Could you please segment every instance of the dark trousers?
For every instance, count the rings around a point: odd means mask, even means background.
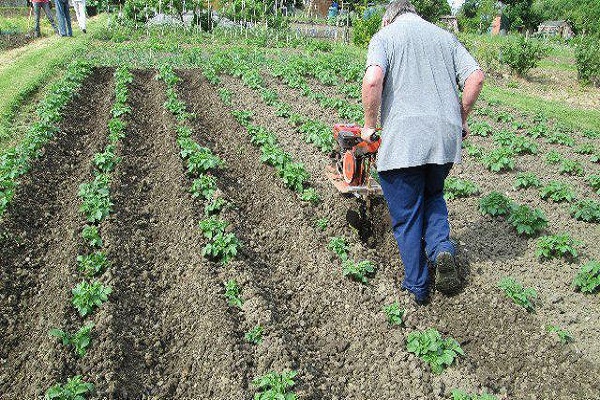
[[[34,29],[36,38],[40,36],[40,18],[41,14],[40,9],[43,9],[47,17],[55,32],[58,32],[56,25],[53,18],[49,3],[48,2],[44,3],[32,3],[33,7],[35,21],[35,25]]]
[[[455,249],[450,240],[450,228],[448,220],[448,211],[443,194],[444,182],[454,164],[450,163],[442,165],[428,164],[422,166],[385,171],[379,173],[381,184],[391,217],[393,230],[405,269],[405,276],[402,286],[421,298],[428,296],[430,279],[427,264],[428,260],[435,261],[437,254],[442,251],[447,251],[454,255]]]
[[[68,0],[56,0],[55,3],[57,15],[58,24],[58,28],[61,36],[72,36],[71,18],[69,9],[69,5]]]

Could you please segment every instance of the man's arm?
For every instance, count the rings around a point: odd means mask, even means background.
[[[364,126],[361,135],[362,139],[368,142],[371,136],[375,131],[377,123],[377,119],[381,105],[383,88],[384,74],[382,68],[377,65],[371,65],[366,69],[362,84],[362,101],[364,112]]]
[[[465,82],[465,83],[462,95],[461,106],[461,113],[463,129],[466,131],[462,138],[467,137],[470,132],[467,122],[468,115],[470,114],[475,103],[482,89],[484,79],[484,75],[482,71],[478,69],[469,75]]]

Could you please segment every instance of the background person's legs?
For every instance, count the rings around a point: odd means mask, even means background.
[[[54,20],[50,6],[51,5],[47,2],[45,3],[41,3],[41,4],[48,19],[55,33],[59,33],[58,32],[57,26]]]
[[[40,29],[40,4],[42,3],[32,3],[33,5],[34,17],[35,21],[34,30],[34,36],[38,38],[41,34]]]
[[[85,32],[86,30],[86,5],[85,0],[79,1],[81,0],[75,0],[73,3],[76,16],[78,24],[81,30]]]
[[[56,0],[55,5],[56,5],[58,24],[58,28],[61,36],[72,36],[72,32],[68,2],[61,0]]]

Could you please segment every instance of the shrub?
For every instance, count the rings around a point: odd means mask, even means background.
[[[508,219],[508,221],[517,231],[519,235],[531,236],[542,231],[549,224],[542,210],[538,209],[532,209],[525,205],[519,205],[511,209]]]
[[[518,37],[507,40],[501,49],[501,58],[502,62],[509,66],[511,70],[521,76],[523,76],[531,69],[536,67],[541,59],[546,55],[547,51],[546,47],[538,40],[526,38],[520,35]]]
[[[577,202],[571,206],[570,211],[571,215],[576,219],[581,221],[593,223],[600,223],[600,202],[590,199],[585,199]]]
[[[367,19],[360,18],[353,19],[353,28],[352,43],[357,46],[362,47],[367,47],[373,35],[380,29],[382,20],[382,12],[371,14]]]
[[[502,215],[507,215],[510,211],[512,207],[512,200],[505,195],[501,193],[497,192],[493,192],[488,195],[481,198],[479,204],[479,208],[483,215],[489,215],[494,217]]]
[[[548,259],[560,257],[569,257],[573,259],[577,258],[578,254],[575,247],[582,244],[581,242],[571,238],[568,234],[564,233],[563,234],[551,235],[540,237],[537,243],[536,256],[542,259]]]
[[[600,86],[600,42],[597,37],[590,36],[580,41],[577,46],[575,52],[575,56],[578,73],[578,79],[584,84],[592,84],[596,86]]]
[[[528,311],[534,311],[534,305],[533,301],[537,298],[537,292],[532,288],[524,288],[521,284],[517,282],[512,278],[507,278],[502,279],[498,284],[499,288],[503,290],[506,296],[510,298],[517,304],[523,307]]]
[[[592,260],[581,267],[579,272],[575,278],[573,282],[575,289],[580,291],[583,293],[594,293],[600,291],[600,262]]]
[[[464,355],[464,352],[457,341],[452,338],[442,339],[440,332],[433,328],[420,332],[418,331],[409,333],[407,340],[407,350],[419,357],[430,365],[432,372],[439,374],[448,366],[450,366],[459,355]]]

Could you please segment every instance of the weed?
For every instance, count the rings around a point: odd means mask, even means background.
[[[592,260],[587,263],[581,266],[579,271],[573,282],[575,289],[588,294],[594,293],[600,291],[600,262]]]
[[[102,247],[103,243],[99,233],[99,228],[93,225],[85,225],[82,231],[82,238],[90,247],[94,247],[98,248]]]
[[[217,189],[217,178],[211,175],[200,174],[198,178],[194,179],[191,186],[190,192],[193,198],[199,198],[207,200],[212,198],[214,194]]]
[[[263,328],[260,324],[258,325],[257,325],[249,331],[245,333],[244,337],[246,341],[250,342],[250,343],[258,345],[259,344],[263,341],[262,334],[263,336]]]
[[[199,227],[207,239],[212,239],[219,235],[223,234],[229,223],[226,221],[213,216],[210,217],[205,219],[199,222]]]
[[[302,201],[309,202],[315,205],[319,203],[321,200],[317,192],[314,188],[307,188],[303,190],[303,191],[299,196]]]
[[[525,205],[519,205],[512,208],[507,221],[516,229],[519,235],[531,236],[542,231],[547,227],[548,223],[547,219],[541,209],[532,209]]]
[[[325,231],[326,227],[327,228],[329,221],[327,218],[320,218],[315,221],[315,224],[318,229],[322,231]]]
[[[600,223],[600,202],[590,199],[586,199],[575,202],[571,207],[570,210],[571,215],[576,219],[582,221],[592,223]]]
[[[540,237],[537,243],[536,256],[542,259],[548,259],[560,257],[569,257],[572,259],[578,258],[578,254],[575,247],[581,245],[582,243],[570,237],[568,233],[562,233],[564,234],[551,235]]]
[[[584,176],[584,170],[583,166],[580,162],[564,158],[561,162],[559,169],[559,174],[566,174],[574,176]]]
[[[447,200],[452,200],[456,198],[468,197],[476,194],[480,191],[474,182],[454,177],[450,177],[445,180],[444,187],[444,195]]]
[[[85,356],[87,347],[89,346],[91,339],[91,331],[95,324],[91,323],[82,327],[74,334],[70,334],[59,329],[53,329],[49,331],[49,334],[62,340],[63,345],[68,346],[72,346],[79,357]]]
[[[387,319],[387,320],[390,325],[396,325],[400,326],[404,323],[403,319],[406,311],[405,309],[400,309],[400,304],[396,301],[390,305],[382,307]]]
[[[279,169],[279,174],[285,186],[297,192],[302,193],[304,188],[304,182],[308,179],[310,175],[305,169],[303,163],[287,162],[283,167]]]
[[[501,280],[498,285],[500,289],[502,289],[507,297],[511,298],[515,303],[523,307],[530,312],[534,311],[534,305],[533,301],[537,298],[537,292],[532,288],[524,288],[521,284],[517,282],[512,278],[506,277]]]
[[[92,312],[93,309],[100,306],[108,300],[108,295],[113,291],[110,287],[102,285],[103,284],[97,281],[90,283],[83,281],[72,290],[73,297],[72,302],[82,317],[84,317]]]
[[[232,105],[232,92],[229,90],[225,88],[221,88],[217,91],[222,101],[225,105],[230,106]]]
[[[574,338],[571,333],[557,326],[552,325],[548,325],[546,328],[547,331],[551,333],[556,333],[561,343],[566,344],[568,344],[574,342]]]
[[[564,182],[556,181],[550,181],[547,185],[542,188],[539,193],[541,198],[545,200],[550,200],[554,202],[572,202],[575,198],[575,193],[572,187]]]
[[[208,243],[202,250],[202,256],[211,259],[220,261],[224,265],[237,255],[240,243],[236,236],[232,233],[219,233],[213,237],[212,242]]]
[[[483,163],[486,168],[493,172],[497,172],[513,170],[515,166],[514,159],[514,152],[511,148],[505,147],[501,147],[497,149],[490,152],[483,157]]]
[[[296,395],[288,390],[296,384],[293,379],[297,376],[297,372],[292,370],[293,371],[284,372],[280,374],[276,372],[270,372],[260,377],[255,378],[252,382],[259,392],[254,395],[254,400],[296,400]]]
[[[512,208],[513,203],[512,200],[505,195],[501,193],[497,192],[493,192],[488,195],[481,198],[479,204],[479,208],[483,215],[489,215],[493,217],[503,215],[507,215]]]
[[[368,260],[361,261],[356,263],[349,259],[344,259],[342,265],[343,271],[343,275],[349,277],[354,280],[364,283],[368,283],[367,275],[374,273],[374,263]]]
[[[224,198],[220,197],[216,197],[218,198],[213,198],[210,202],[205,205],[204,210],[204,215],[209,216],[220,213],[220,211],[227,205],[227,201]]]
[[[523,172],[517,174],[513,188],[517,189],[533,187],[540,187],[541,185],[540,179],[532,172]]]
[[[225,290],[225,296],[228,302],[228,306],[237,307],[241,308],[244,302],[241,296],[241,290],[236,281],[232,279],[224,282]]]
[[[95,252],[88,255],[81,255],[77,256],[78,269],[87,276],[91,277],[98,274],[111,266],[104,252]]]
[[[438,374],[442,373],[444,369],[452,364],[456,358],[460,355],[464,356],[464,352],[457,341],[452,338],[442,339],[440,332],[433,328],[422,331],[411,332],[408,336],[407,341],[407,350],[417,356],[430,365],[432,372]]]
[[[349,246],[348,245],[345,238],[341,237],[332,237],[329,242],[327,248],[339,256],[342,260],[346,260],[348,257]]]
[[[68,379],[67,383],[63,385],[57,384],[51,387],[45,392],[45,400],[85,400],[86,396],[87,395],[92,393],[94,389],[94,385],[83,381],[81,376],[78,375]]]
[[[546,155],[545,160],[546,164],[551,165],[557,164],[561,162],[564,158],[558,151],[554,150],[550,150]]]

